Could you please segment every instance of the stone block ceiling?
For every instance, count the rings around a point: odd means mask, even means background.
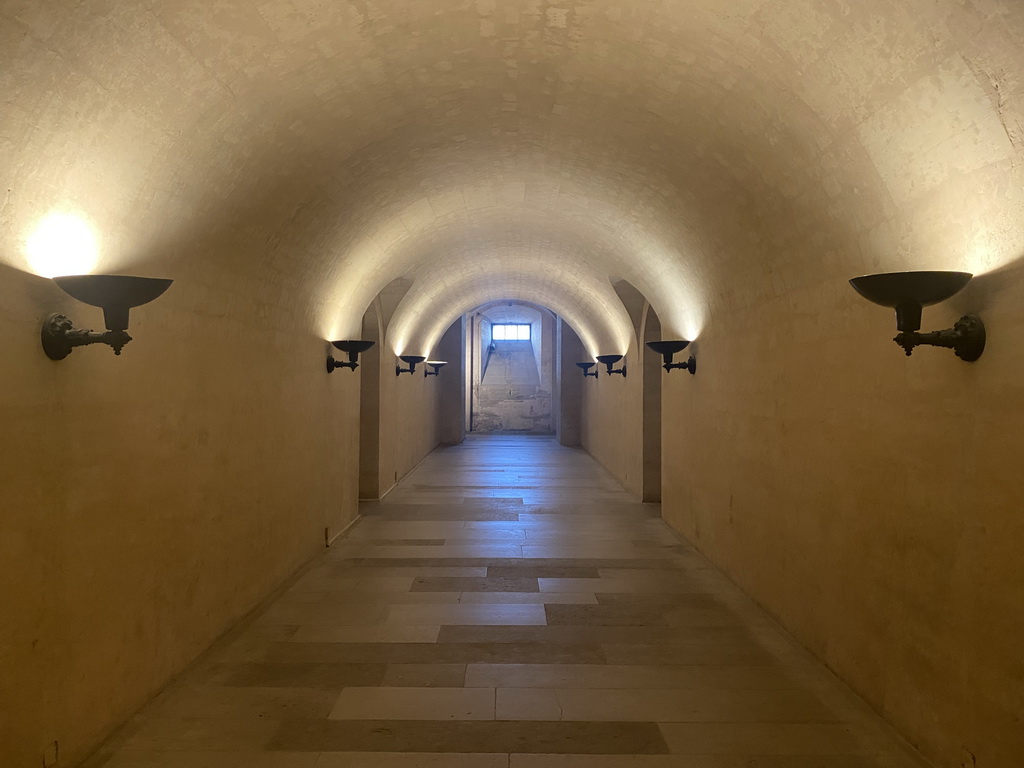
[[[1020,90],[1024,5],[994,0],[839,1],[833,0],[560,0],[298,0],[269,2],[180,0],[8,0],[0,6],[0,160],[6,176],[1,207],[0,260],[29,271],[25,245],[39,221],[54,210],[83,218],[97,234],[101,271],[180,275],[237,293],[240,304],[258,293],[306,319],[312,332],[333,338],[356,335],[364,309],[397,276],[414,281],[395,316],[389,343],[395,351],[427,353],[457,314],[494,299],[530,301],[549,307],[570,321],[592,353],[625,352],[633,331],[611,283],[625,278],[658,310],[667,336],[696,337],[725,298],[742,302],[882,268],[995,268],[1022,251],[1021,195],[1017,168],[1023,134]]]

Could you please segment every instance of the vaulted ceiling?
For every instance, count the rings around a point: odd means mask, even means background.
[[[1021,224],[1005,213],[1024,208],[1017,161],[1024,137],[1020,74],[1024,69],[1024,4],[991,0],[687,0],[285,0],[257,3],[246,0],[6,0],[0,4],[0,156],[5,172],[0,260],[29,270],[24,243],[52,210],[81,214],[99,235],[100,271],[187,274],[247,301],[254,291],[330,338],[357,335],[362,312],[385,285],[401,275],[413,280],[388,333],[395,351],[427,351],[458,313],[500,298],[538,303],[567,318],[592,352],[626,351],[632,325],[611,283],[628,279],[658,311],[667,335],[695,337],[725,303],[878,269],[945,267],[983,270],[1017,257],[1024,248]]]

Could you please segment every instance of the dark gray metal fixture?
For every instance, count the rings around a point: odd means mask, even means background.
[[[374,345],[375,341],[357,340],[338,340],[329,342],[339,351],[347,353],[349,361],[345,362],[336,360],[333,355],[329,355],[327,359],[327,369],[328,373],[332,373],[336,368],[347,368],[354,369],[358,367],[358,356],[369,349]]]
[[[688,340],[664,340],[647,342],[647,346],[653,351],[663,356],[663,366],[666,371],[677,369],[688,370],[693,376],[696,372],[697,364],[695,356],[691,354],[686,363],[672,363],[673,356],[687,347],[691,342]]]
[[[424,370],[424,377],[431,376],[438,376],[442,367],[448,364],[447,361],[426,361],[426,365],[432,370]]]
[[[583,372],[583,376],[586,377],[591,376],[598,379],[598,374],[596,370],[592,372],[589,370],[597,364],[593,362],[577,362],[576,364]]]
[[[416,365],[424,362],[426,356],[406,355],[400,355],[399,359],[410,366],[407,368],[403,368],[399,366],[396,366],[396,377],[402,373],[408,373],[413,374],[415,371]]]
[[[923,345],[951,348],[960,359],[970,362],[978,360],[985,349],[986,334],[984,324],[978,316],[970,314],[962,316],[951,329],[920,333],[922,308],[946,300],[960,291],[973,278],[971,273],[950,271],[911,271],[860,276],[850,280],[851,285],[862,296],[876,304],[896,309],[898,335],[893,339],[910,356],[916,346]]]
[[[68,294],[82,302],[103,309],[106,333],[95,332],[90,329],[77,329],[69,318],[61,314],[51,314],[44,323],[41,332],[41,342],[46,355],[53,360],[65,359],[75,347],[99,343],[112,347],[116,355],[120,355],[123,347],[133,339],[127,332],[130,308],[148,303],[163,294],[173,281],[169,279],[114,275],[77,275],[52,278],[54,282]]]
[[[612,369],[614,364],[623,358],[623,355],[596,355],[596,360],[606,366],[606,372],[608,375],[615,374],[619,374],[626,378],[627,372],[626,363],[624,363],[620,369]]]

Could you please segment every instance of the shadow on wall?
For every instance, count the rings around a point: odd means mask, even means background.
[[[992,301],[1004,293],[1013,291],[1024,282],[1024,254],[1011,262],[991,271],[975,276],[960,293],[951,300],[951,304],[958,312],[980,314],[990,307]]]
[[[37,308],[38,325],[51,313],[57,310],[52,307],[58,301],[63,304],[73,302],[48,278],[39,276],[8,265],[0,261],[0,284],[7,286],[18,285],[18,290],[0,293],[0,313],[14,312],[13,306],[15,302]],[[27,321],[25,317],[11,317],[19,323]]]

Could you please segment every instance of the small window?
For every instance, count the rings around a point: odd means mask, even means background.
[[[492,339],[496,341],[501,340],[531,340],[531,324],[494,324],[492,327]]]

